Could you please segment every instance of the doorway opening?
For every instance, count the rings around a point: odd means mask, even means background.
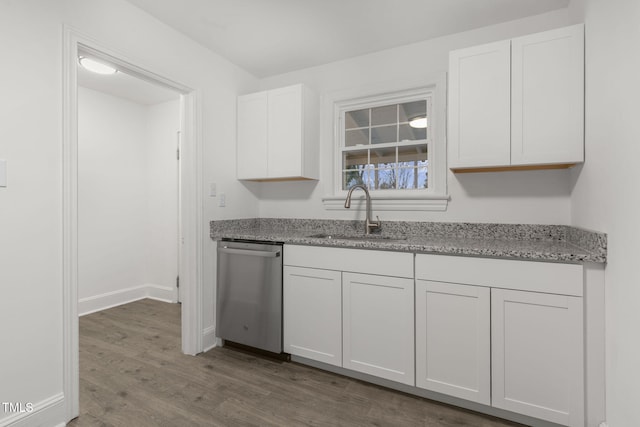
[[[83,67],[79,61],[78,66],[78,266],[78,314],[81,316],[144,298],[149,298],[171,303],[179,302],[179,157],[181,104],[179,92],[130,75],[122,68],[110,75],[99,74]],[[79,57],[100,64],[91,54],[79,48]]]
[[[175,147],[173,160],[175,173],[169,172],[179,195],[174,212],[162,221],[175,221],[173,234],[177,243],[169,253],[151,250],[145,255],[149,260],[147,264],[157,265],[164,259],[175,257],[169,264],[178,272],[169,284],[164,284],[172,269],[162,269],[160,283],[149,282],[128,287],[127,292],[142,292],[157,299],[182,301],[181,320],[181,347],[183,353],[193,355],[202,351],[202,254],[203,238],[201,182],[202,171],[201,156],[202,149],[199,92],[153,71],[151,67],[140,66],[141,61],[112,50],[66,26],[64,33],[63,84],[63,213],[63,358],[64,364],[63,383],[66,417],[69,421],[79,414],[79,314],[96,310],[96,303],[109,305],[109,298],[122,297],[123,293],[102,289],[97,290],[99,298],[91,298],[78,287],[82,279],[81,273],[96,272],[104,252],[91,261],[93,268],[83,268],[83,248],[92,244],[92,239],[86,239],[87,230],[96,230],[100,222],[92,223],[89,216],[82,217],[93,208],[94,212],[107,205],[87,203],[101,197],[99,187],[78,182],[82,169],[90,165],[79,163],[93,154],[79,146],[79,100],[97,99],[101,96],[79,88],[78,55],[89,56],[126,72],[129,77],[143,80],[172,93],[179,108],[178,130],[170,137]],[[139,158],[144,150],[131,148],[130,152],[102,159],[102,189],[128,182],[123,166],[133,158],[133,150]],[[151,188],[168,177],[161,176],[163,161],[159,161],[144,184]],[[116,240],[111,256],[118,258],[126,248]],[[98,230],[106,238],[112,237],[118,232],[121,239],[126,239],[126,234],[114,229],[113,234],[104,229]],[[148,196],[156,206],[166,202],[161,195]],[[100,220],[106,228],[118,226],[103,215]],[[144,222],[144,216],[139,214],[137,220],[126,226],[135,231],[135,223]],[[157,236],[158,227],[150,227],[146,235]],[[119,206],[123,212],[131,207],[120,201]],[[99,156],[94,156],[90,161],[95,165],[101,162]],[[134,173],[136,165],[127,165],[128,173]],[[118,196],[117,188],[107,191],[112,196]],[[116,147],[116,143],[102,146],[107,149]],[[163,116],[159,108],[152,114]],[[179,276],[180,294],[176,285]],[[118,301],[112,300],[112,305],[118,305]],[[79,199],[82,194],[89,199]],[[115,214],[119,210],[112,206]],[[178,161],[178,143],[180,148]]]

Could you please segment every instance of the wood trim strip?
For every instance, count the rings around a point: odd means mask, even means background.
[[[464,168],[449,168],[454,173],[468,173],[491,172],[514,171],[542,170],[563,169],[567,169],[572,167],[576,165],[576,163],[564,163],[562,164],[532,165],[509,166],[493,167],[486,167]]]

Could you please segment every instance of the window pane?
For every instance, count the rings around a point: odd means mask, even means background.
[[[425,189],[428,185],[428,177],[429,157],[427,139],[431,134],[431,125],[427,116],[430,106],[430,94],[425,99],[398,103],[396,99],[390,98],[387,105],[363,108],[367,104],[362,104],[359,108],[352,111],[344,111],[343,116],[342,138],[344,144],[340,154],[342,158],[341,172],[342,187],[346,190],[357,184],[366,185],[370,190]],[[428,127],[412,127],[409,122],[417,117],[424,118]]]
[[[369,127],[369,109],[361,109],[363,110],[350,111],[345,113],[345,129],[349,129],[361,127]]]
[[[366,184],[365,175],[366,166],[362,165],[350,170],[343,171],[343,189],[346,190],[352,186],[358,184]]]
[[[402,168],[398,168],[398,177],[397,179],[398,189],[410,189],[427,188],[427,168],[404,168],[400,167]]]
[[[399,122],[407,122],[414,118],[418,116],[426,117],[427,111],[427,105],[426,100],[420,100],[422,101],[417,101],[400,104],[399,109]]]
[[[373,108],[371,110],[371,126],[381,125],[396,124],[398,116],[397,113],[397,104]]]
[[[369,145],[369,129],[354,129],[352,130],[346,130],[345,135],[345,146],[347,147],[361,145]]]
[[[396,171],[395,164],[390,164],[388,165],[383,165],[383,167],[379,169],[374,169],[372,172],[374,180],[373,184],[372,189],[396,189]]]
[[[369,163],[368,154],[368,150],[360,150],[354,151],[344,152],[343,157],[343,169],[353,169],[361,165],[366,165]]]
[[[396,124],[392,126],[387,126],[372,128],[371,131],[371,143],[374,144],[394,142],[397,142],[397,129]]]
[[[417,171],[418,175],[418,188],[428,188],[428,167],[427,162],[424,162],[423,167],[418,167]]]
[[[389,147],[391,148],[375,149],[371,149],[370,161],[373,167],[379,168],[383,167],[387,164],[391,163],[391,164],[395,165],[396,161],[396,147]]]
[[[427,159],[427,144],[421,145],[412,146],[398,147],[398,162],[424,161],[428,160]]]
[[[427,128],[414,128],[407,124],[399,124],[399,140],[404,141],[425,140],[427,137]]]

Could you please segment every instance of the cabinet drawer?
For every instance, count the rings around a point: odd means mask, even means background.
[[[413,278],[413,264],[414,254],[408,253],[328,247],[284,245],[283,265],[333,270],[348,272],[356,272],[387,276]]]
[[[416,279],[473,285],[548,293],[578,296],[583,296],[583,265],[483,258],[449,256],[443,255],[417,254],[415,271]]]

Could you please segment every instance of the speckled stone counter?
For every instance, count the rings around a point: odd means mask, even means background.
[[[574,227],[555,225],[417,222],[395,221],[383,222],[381,233],[366,240],[358,240],[358,236],[364,236],[363,221],[253,218],[249,219],[210,221],[210,237],[215,240],[226,238],[252,240],[275,241],[292,244],[398,251],[404,252],[475,256],[572,263],[590,262],[606,263],[607,249],[607,235]],[[320,234],[333,237],[312,237]]]

